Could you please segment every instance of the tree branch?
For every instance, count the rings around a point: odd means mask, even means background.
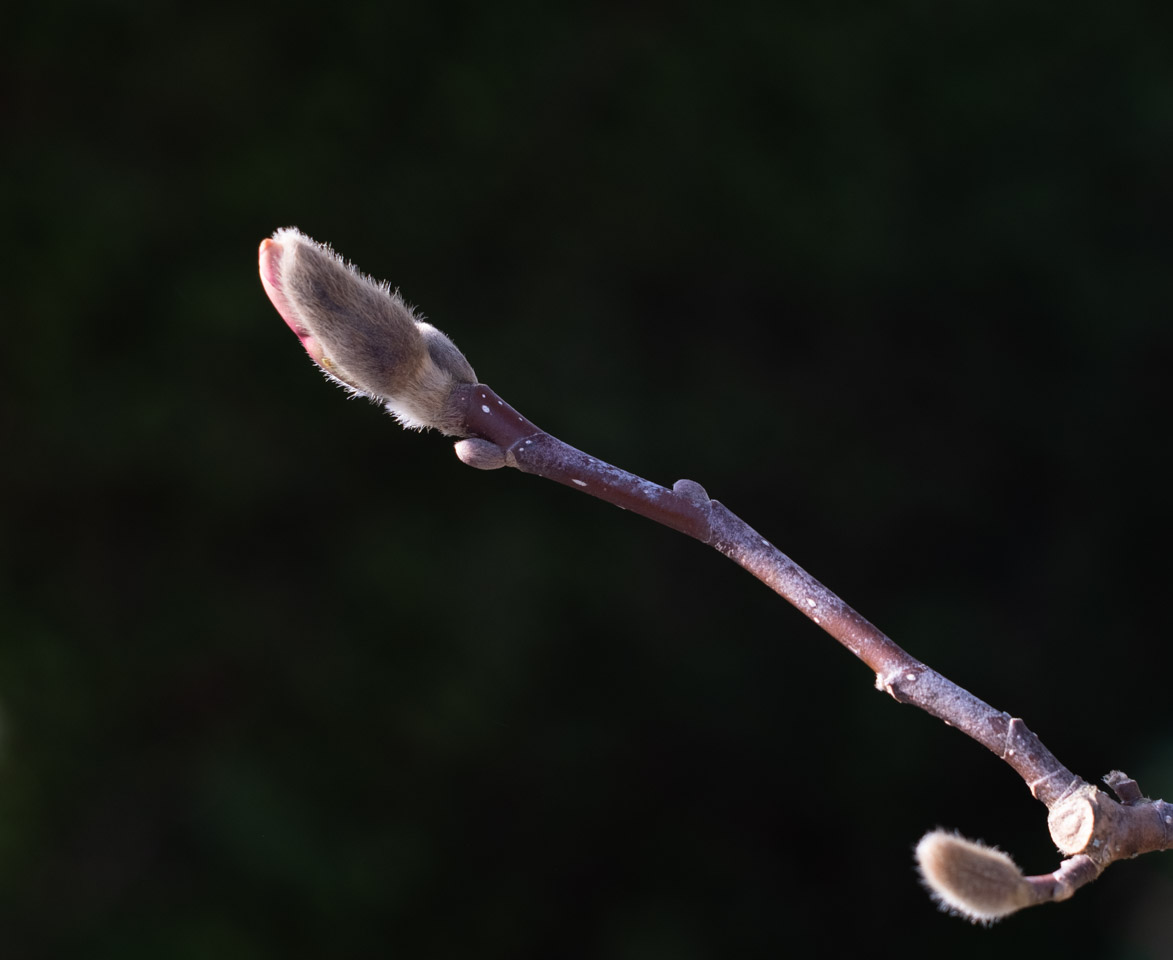
[[[908,654],[890,638],[719,502],[710,499],[701,484],[681,479],[669,490],[575,449],[536,427],[483,383],[459,388],[465,403],[464,427],[472,439],[457,443],[458,457],[481,470],[509,466],[559,483],[644,516],[710,545],[761,580],[876,672],[876,686],[900,702],[915,705],[975,739],[1013,767],[1030,787],[1032,794],[1050,807],[1087,784],[1060,763],[1022,721],[995,709]]]
[[[1026,906],[1068,898],[1115,860],[1173,847],[1173,804],[1143,798],[1136,783],[1116,770],[1105,779],[1118,795],[1119,802],[1067,769],[1019,719],[997,710],[912,656],[693,481],[679,479],[670,490],[590,456],[541,430],[476,378],[471,367],[448,337],[416,318],[397,295],[349,267],[328,249],[290,229],[261,244],[260,269],[263,285],[275,307],[327,375],[349,389],[377,400],[409,427],[431,427],[460,438],[455,449],[462,462],[479,469],[511,468],[546,478],[644,516],[714,547],[776,592],[874,670],[877,688],[944,721],[977,741],[1010,765],[1049,811],[1048,823],[1053,840],[1067,857],[1052,874],[1026,877],[1005,853],[943,831],[927,833],[916,849],[923,880],[941,906],[979,922],[990,922]]]

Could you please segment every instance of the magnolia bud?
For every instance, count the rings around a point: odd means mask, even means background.
[[[376,399],[407,428],[435,428],[448,435],[461,435],[464,412],[455,392],[458,385],[476,383],[476,374],[458,348],[439,329],[418,320],[396,292],[360,273],[331,250],[290,227],[261,242],[259,253],[260,278],[268,297],[314,361],[332,378],[356,393]]]
[[[1031,886],[1009,855],[997,849],[943,830],[935,830],[925,835],[916,846],[916,856],[924,884],[943,909],[959,914],[977,923],[990,923],[1036,902]]]

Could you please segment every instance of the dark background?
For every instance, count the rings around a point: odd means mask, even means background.
[[[263,295],[254,258],[261,237],[292,223],[394,284],[462,347],[482,378],[536,422],[583,449],[662,483],[694,478],[917,655],[1033,728],[1070,767],[1090,779],[1122,766],[1150,795],[1173,796],[1173,712],[1169,705],[1168,289],[1173,211],[1173,18],[1157,4],[800,4],[286,3],[255,5],[59,4],[1,18],[4,351],[0,355],[0,953],[5,957],[227,957],[740,958],[898,951],[906,955],[1167,958],[1173,950],[1173,862],[1155,854],[1118,867],[1073,899],[980,930],[936,912],[915,880],[910,850],[923,831],[941,824],[1004,846],[1032,873],[1056,866],[1041,807],[998,759],[937,721],[874,692],[870,672],[733,564],[681,536],[534,477],[465,469],[439,435],[415,435],[323,382]]]

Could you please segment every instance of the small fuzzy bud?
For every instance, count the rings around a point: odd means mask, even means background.
[[[459,459],[466,464],[477,469],[486,470],[492,470],[499,469],[507,465],[506,452],[496,444],[480,438],[471,438],[459,441],[455,445],[455,451]]]
[[[943,830],[936,830],[925,835],[918,844],[915,853],[923,882],[942,909],[961,915],[976,923],[991,923],[1035,902],[1033,891],[1020,869],[1007,854],[997,849]]]
[[[318,243],[293,228],[285,228],[260,243],[259,274],[268,298],[314,360],[330,377],[355,392],[379,401],[406,427],[419,429],[432,427],[450,435],[460,435],[463,412],[453,393],[459,385],[477,382],[475,372],[453,342],[432,325],[418,320],[398,294],[347,264],[327,246]]]

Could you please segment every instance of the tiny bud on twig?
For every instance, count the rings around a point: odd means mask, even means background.
[[[285,228],[260,243],[259,273],[266,293],[286,323],[300,339],[308,354],[328,376],[351,390],[380,402],[407,428],[434,428],[450,435],[461,435],[464,409],[453,393],[460,384],[476,383],[476,374],[458,348],[438,329],[417,319],[398,294],[347,264],[327,246],[314,241],[293,228]]]
[[[459,459],[464,463],[477,469],[488,470],[499,469],[507,465],[506,453],[500,446],[487,440],[476,438],[471,438],[458,441],[455,445],[455,451]]]

